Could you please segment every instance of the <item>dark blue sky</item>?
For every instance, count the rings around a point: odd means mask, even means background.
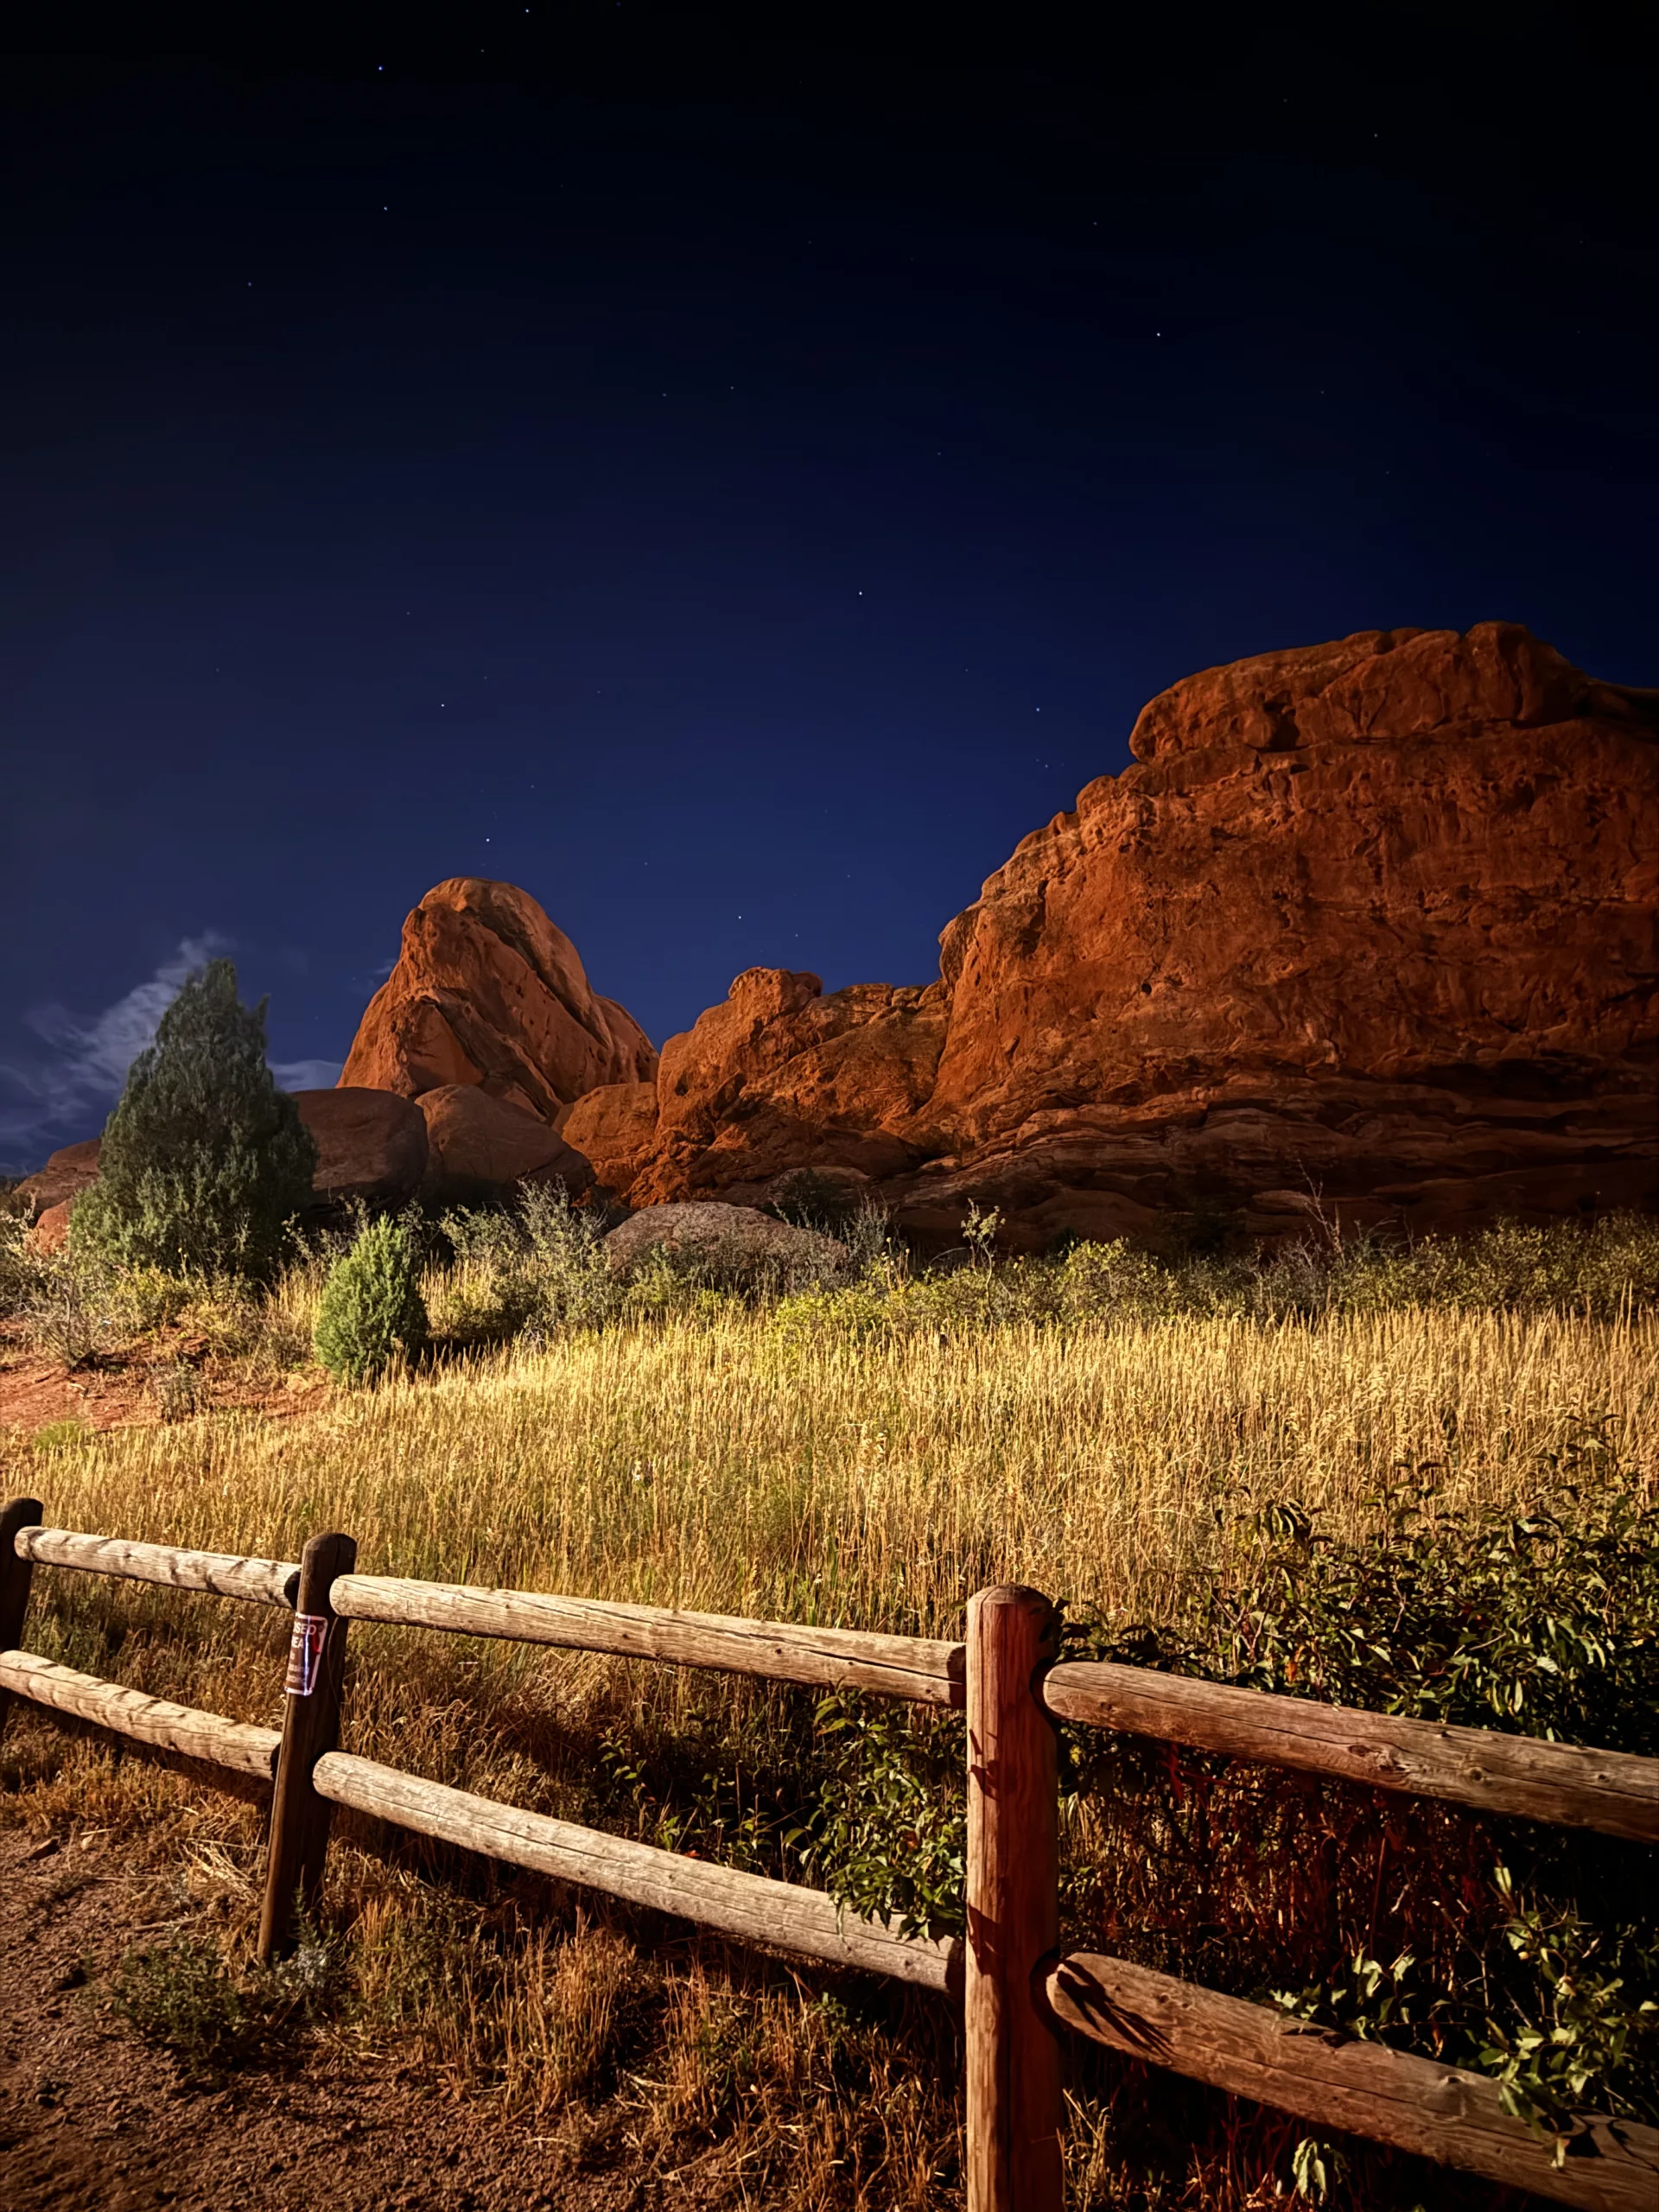
[[[1659,683],[1653,516],[1659,512],[1659,262],[1647,156],[1656,84],[1635,67],[1636,11],[1520,13],[1498,38],[1390,13],[1367,55],[1147,44],[1099,58],[1033,16],[993,48],[830,16],[738,19],[684,9],[524,10],[484,3],[453,34],[287,57],[12,62],[0,100],[6,197],[0,237],[0,1166],[94,1130],[169,978],[207,947],[232,948],[248,994],[270,992],[273,1058],[327,1080],[421,892],[447,874],[498,874],[531,889],[658,1043],[758,962],[816,968],[827,982],[928,980],[938,931],[1026,832],[1126,758],[1127,730],[1147,696],[1200,666],[1365,627],[1521,620],[1600,675]]]

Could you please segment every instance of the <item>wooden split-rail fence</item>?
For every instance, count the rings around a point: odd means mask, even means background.
[[[1059,1948],[1057,1721],[1140,1734],[1189,1747],[1649,1843],[1659,1842],[1659,1760],[1324,1705],[1111,1663],[1057,1659],[1055,1609],[1033,1590],[995,1586],[970,1599],[966,1643],[684,1612],[641,1605],[359,1574],[350,1536],[315,1535],[297,1563],[225,1555],[46,1528],[36,1500],[14,1499],[0,1515],[0,1723],[18,1696],[147,1745],[270,1783],[272,1795],[258,1952],[266,1961],[289,1949],[321,1884],[334,1806],[699,1923],[766,1948],[892,1976],[960,2001],[965,2028],[965,2168],[969,2212],[1059,2212],[1063,2198],[1062,2038],[1071,2031],[1220,2089],[1592,2212],[1655,2212],[1659,2203],[1659,2130],[1613,2119],[1589,2120],[1558,2164],[1551,2145],[1503,2110],[1493,2080],[1368,2040],[1348,2040],[1258,2005],[1113,1957]],[[826,1893],[697,1860],[453,1789],[339,1748],[346,1628],[357,1619],[683,1664],[966,1709],[967,1937],[918,1939],[843,1910]],[[35,1566],[129,1579],[271,1605],[293,1614],[282,1732],[172,1704],[76,1671],[19,1648]]]

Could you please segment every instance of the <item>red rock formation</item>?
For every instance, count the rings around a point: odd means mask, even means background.
[[[657,1127],[658,1101],[656,1084],[639,1082],[601,1086],[583,1095],[566,1111],[560,1131],[566,1142],[589,1160],[598,1181],[613,1193],[625,1190],[634,1181],[652,1147]]]
[[[357,1201],[376,1205],[396,1205],[411,1198],[420,1186],[428,1162],[427,1130],[419,1109],[407,1099],[386,1090],[353,1087],[296,1091],[294,1095],[301,1119],[318,1147],[318,1160],[313,1179],[313,1197],[320,1206],[341,1205]]]
[[[665,1046],[658,1078],[658,1117],[652,1149],[627,1193],[635,1205],[718,1192],[741,1203],[760,1195],[773,1179],[804,1163],[856,1168],[878,1179],[901,1175],[925,1157],[931,1142],[924,1123],[944,1034],[944,990],[862,984],[823,997],[817,976],[755,968],[735,979],[725,1004],[710,1009]]]
[[[47,1256],[60,1250],[67,1243],[73,1202],[73,1198],[56,1202],[48,1207],[35,1218],[27,1240],[36,1252]]]
[[[1204,671],[1153,700],[1131,734],[1132,766],[1088,785],[1075,808],[1031,835],[942,935],[942,984],[916,992],[870,985],[820,998],[816,978],[753,969],[662,1056],[658,1128],[626,1193],[635,1204],[702,1195],[753,1198],[785,1167],[827,1162],[865,1168],[912,1230],[950,1235],[969,1197],[1003,1206],[1017,1243],[1147,1230],[1194,1207],[1228,1207],[1259,1233],[1302,1225],[1313,1194],[1345,1217],[1444,1229],[1506,1211],[1536,1216],[1659,1203],[1654,1077],[1659,1053],[1659,696],[1592,681],[1518,626],[1488,623],[1469,632],[1378,632]]]
[[[422,1195],[432,1205],[474,1203],[524,1183],[561,1179],[572,1193],[586,1188],[594,1179],[588,1160],[543,1121],[520,1107],[495,1097],[477,1084],[442,1086],[423,1093],[413,1108],[423,1120],[430,1155]]]
[[[41,1168],[18,1184],[14,1198],[31,1222],[38,1222],[46,1212],[67,1203],[98,1179],[101,1137],[95,1137],[54,1151]]]
[[[453,878],[431,890],[404,922],[399,962],[365,1012],[341,1075],[340,1084],[391,1090],[412,1097],[448,1084],[474,1084],[552,1123],[569,1103],[596,1086],[650,1079],[656,1072],[656,1053],[626,1010],[592,991],[576,950],[529,895],[508,884]]]

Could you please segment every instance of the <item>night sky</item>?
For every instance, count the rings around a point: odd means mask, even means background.
[[[1040,14],[1010,10],[994,37],[839,11],[482,5],[432,33],[262,57],[10,59],[0,79],[0,1166],[18,1173],[99,1126],[172,982],[207,950],[231,950],[248,995],[270,993],[272,1058],[290,1084],[332,1081],[411,904],[445,875],[497,875],[527,887],[659,1044],[756,963],[813,968],[826,982],[930,980],[939,930],[1027,832],[1127,759],[1126,734],[1145,698],[1194,669],[1367,627],[1522,620],[1598,675],[1658,684],[1659,245],[1651,153],[1656,83],[1636,67],[1637,9],[1513,12],[1499,30],[1389,10],[1361,55],[1208,35],[1091,51]]]

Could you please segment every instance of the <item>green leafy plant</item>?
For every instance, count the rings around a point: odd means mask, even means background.
[[[457,1210],[444,1214],[440,1226],[456,1262],[443,1294],[443,1332],[463,1343],[490,1343],[522,1334],[534,1341],[567,1330],[600,1326],[622,1312],[627,1294],[612,1273],[604,1241],[609,1217],[602,1207],[576,1205],[561,1184],[526,1190],[512,1210]]]
[[[240,1004],[232,963],[215,959],[188,980],[162,1017],[154,1042],[137,1056],[103,1135],[98,1182],[78,1198],[71,1219],[71,1247],[114,1267],[149,1266],[175,1274],[270,1276],[283,1254],[288,1225],[309,1200],[317,1154],[293,1100],[278,1090],[267,1065],[264,1001],[253,1010]]]
[[[965,1807],[962,1793],[963,1731],[955,1719],[839,1692],[821,1702],[816,1716],[817,1735],[826,1756],[816,1802],[807,1820],[784,1837],[840,1904],[861,1916],[893,1919],[905,1936],[954,1934],[964,1928]]]
[[[212,1939],[194,1933],[127,1952],[110,1980],[111,2008],[143,2041],[172,2052],[185,2078],[207,2085],[228,2071],[270,2052],[294,2031],[321,2016],[340,1976],[334,1944],[308,1930],[290,1958],[234,1974]]]
[[[329,1272],[315,1324],[315,1345],[318,1360],[336,1380],[359,1384],[376,1379],[397,1358],[413,1357],[427,1341],[428,1320],[421,1288],[422,1263],[416,1239],[407,1224],[387,1217],[371,1223]]]
[[[1096,1736],[1065,1738],[1067,1829],[1088,1844],[1068,1876],[1068,1913],[1098,1941],[1193,1980],[1273,2001],[1295,2018],[1494,2075],[1508,2109],[1553,2139],[1561,2157],[1589,2111],[1659,2120],[1659,1954],[1638,1851],[1586,1833],[1494,1821],[1446,1805],[1325,1783],[1144,1741]],[[1225,1533],[1207,1607],[1185,1632],[1072,1621],[1067,1649],[1272,1692],[1651,1755],[1659,1738],[1659,1504],[1614,1454],[1605,1419],[1580,1414],[1541,1466],[1537,1503],[1527,1514],[1446,1510],[1428,1468],[1414,1468],[1378,1503],[1370,1535],[1338,1541],[1294,1499],[1240,1516]]]
[[[78,1418],[69,1417],[44,1424],[35,1431],[30,1440],[35,1451],[48,1454],[74,1449],[87,1442],[95,1433],[85,1421]]]

